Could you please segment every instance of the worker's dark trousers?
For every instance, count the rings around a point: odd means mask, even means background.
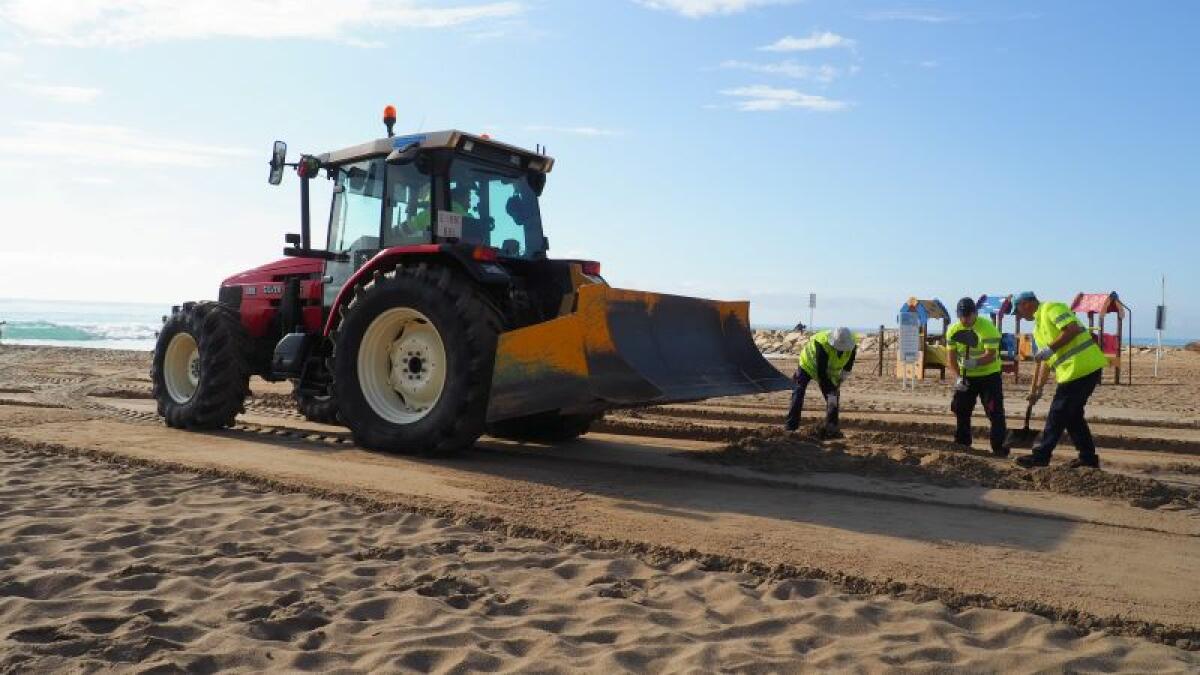
[[[794,385],[790,408],[785,423],[786,430],[795,431],[799,426],[805,396],[807,388],[812,379],[804,370],[798,368],[793,376]],[[826,424],[833,426],[838,426],[838,411],[836,407],[831,410],[827,409]],[[832,393],[837,390],[833,387],[823,384],[818,380],[823,396],[827,398]]]
[[[956,391],[951,401],[951,409],[956,415],[956,423],[955,443],[971,446],[972,440],[971,420],[977,400],[981,401],[986,415],[990,422],[990,441],[993,451],[1002,452],[1007,434],[1003,397],[1003,390],[1001,372],[988,375],[966,378],[968,389],[962,392]]]
[[[1086,403],[1102,379],[1102,369],[1084,377],[1058,385],[1047,415],[1046,425],[1040,439],[1033,449],[1033,456],[1042,459],[1049,459],[1064,430],[1069,433],[1075,445],[1081,460],[1089,461],[1097,458],[1095,444],[1084,415]]]

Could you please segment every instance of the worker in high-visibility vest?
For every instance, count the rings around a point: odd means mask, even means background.
[[[1009,450],[1005,443],[1007,435],[1003,397],[1000,350],[1001,333],[988,318],[978,316],[977,305],[970,297],[964,297],[957,303],[956,312],[959,320],[947,328],[946,339],[949,353],[946,366],[957,379],[950,409],[956,414],[955,443],[970,447],[972,443],[971,420],[977,398],[982,404],[990,423],[990,441],[993,455],[1007,458]],[[979,339],[977,348],[967,348],[955,342],[954,335],[966,330],[974,331]]]
[[[1100,468],[1095,444],[1084,414],[1087,401],[1101,380],[1103,370],[1108,364],[1107,358],[1068,305],[1060,302],[1040,302],[1033,292],[1024,292],[1017,295],[1015,302],[1017,316],[1034,322],[1034,340],[1038,350],[1034,358],[1045,368],[1053,368],[1057,386],[1047,416],[1045,428],[1031,455],[1018,457],[1016,463],[1025,468],[1048,466],[1052,452],[1064,430],[1069,432],[1078,452],[1078,458],[1070,463],[1073,468],[1085,467]],[[1035,402],[1042,396],[1040,387],[1029,395],[1030,402]]]
[[[838,419],[840,388],[849,376],[854,363],[857,349],[856,338],[848,328],[840,327],[835,329],[818,332],[809,339],[798,359],[798,368],[793,376],[794,384],[790,407],[785,423],[785,429],[795,431],[799,425],[805,395],[809,383],[816,379],[826,402],[826,417],[821,432],[831,436],[839,436]]]

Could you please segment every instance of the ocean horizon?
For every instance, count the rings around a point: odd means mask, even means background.
[[[0,329],[0,344],[55,346],[144,351],[153,350],[162,317],[170,312],[171,304],[70,301],[54,301],[0,298],[0,322],[6,322]],[[1168,337],[1163,340],[1164,346],[1184,346],[1198,338]],[[793,325],[763,323],[754,325],[755,330],[790,330]],[[1139,347],[1156,345],[1156,337],[1135,337],[1132,342]],[[854,331],[866,334],[877,332],[878,327],[852,327]]]

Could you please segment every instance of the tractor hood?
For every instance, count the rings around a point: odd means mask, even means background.
[[[300,275],[319,275],[323,270],[323,261],[316,259],[288,257],[233,275],[222,282],[222,286],[241,284],[280,281],[287,277],[292,277]]]

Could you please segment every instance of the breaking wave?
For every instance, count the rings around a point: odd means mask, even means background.
[[[146,323],[67,324],[35,320],[33,321],[9,321],[0,328],[0,336],[6,340],[25,340],[78,342],[99,341],[140,341],[155,339],[156,326]]]

